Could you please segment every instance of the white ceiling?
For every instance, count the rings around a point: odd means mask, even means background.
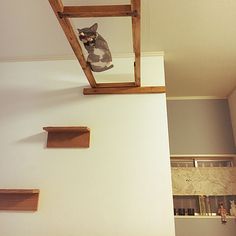
[[[236,0],[183,0],[179,1],[173,0],[142,0],[142,52],[165,51],[165,67],[168,96],[208,96],[227,97],[236,86],[236,5]],[[0,61],[49,59],[62,58],[73,58],[73,52],[61,29],[53,12],[47,0],[1,0],[0,15],[0,30],[1,34],[0,53]],[[127,53],[132,51],[131,30],[131,23],[129,18],[102,18],[98,19],[89,19],[73,20],[73,26],[80,27],[90,25],[95,21],[99,23],[99,32],[107,39],[114,54]],[[122,4],[129,3],[129,0],[78,0],[70,1],[66,0],[66,5],[72,5],[77,4],[81,5],[108,4]]]

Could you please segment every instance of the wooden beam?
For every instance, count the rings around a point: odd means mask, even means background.
[[[67,17],[71,18],[84,17],[113,17],[128,16],[132,16],[135,14],[131,9],[131,5],[104,5],[100,6],[64,6],[63,10],[60,14],[61,17]]]
[[[121,83],[97,83],[97,87],[100,88],[107,88],[122,87],[135,87],[135,82],[125,82]]]
[[[84,57],[83,54],[82,50],[76,35],[70,22],[68,18],[64,18],[60,17],[61,12],[63,12],[64,7],[61,0],[49,0],[49,2],[61,26],[73,50],[85,74],[89,82],[91,87],[96,87],[96,82],[93,75],[91,70]]]
[[[137,94],[156,93],[165,93],[165,87],[163,86],[151,86],[147,87],[132,87],[114,88],[84,88],[83,92],[85,96],[86,95],[90,95],[103,94]]]
[[[140,69],[141,65],[140,52],[141,45],[140,41],[141,35],[140,31],[141,25],[140,21],[141,15],[140,17],[141,10],[140,12],[141,5],[141,1],[139,0],[131,0],[131,11],[136,13],[132,16],[132,23],[133,41],[133,49],[135,56],[134,72],[135,76],[135,82],[136,86],[141,86],[141,82],[140,75],[141,74]]]

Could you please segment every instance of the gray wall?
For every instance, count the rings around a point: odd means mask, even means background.
[[[228,97],[230,111],[232,124],[233,128],[234,137],[235,145],[236,147],[236,87],[233,92],[230,94],[229,99]]]
[[[188,218],[182,219],[184,218],[176,218],[175,220],[176,236],[235,236],[236,234],[236,222],[234,218],[227,219],[227,223],[226,224],[222,224],[220,218],[220,217],[216,218],[193,218],[195,219]]]
[[[167,103],[168,118],[169,132],[170,148],[171,154],[230,154],[236,152],[234,143],[232,127],[229,110],[228,101],[225,99],[206,99],[202,100],[169,100]]]

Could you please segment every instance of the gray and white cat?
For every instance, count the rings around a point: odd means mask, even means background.
[[[87,62],[88,62],[90,66],[92,71],[96,72],[100,72],[113,68],[111,52],[110,51],[107,43],[103,37],[99,34],[97,32],[98,24],[96,23],[89,28],[77,29],[79,33],[79,38],[83,43],[88,53]]]

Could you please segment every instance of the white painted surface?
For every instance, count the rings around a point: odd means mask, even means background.
[[[0,188],[40,188],[39,210],[35,213],[13,212],[0,212],[0,235],[9,236],[23,236],[27,235],[42,236],[75,236],[79,235],[90,236],[108,235],[113,236],[157,236],[174,236],[174,225],[169,158],[166,106],[166,99],[164,94],[82,96],[82,89],[87,83],[81,73],[77,61],[53,61],[47,62],[0,63],[0,112],[1,130],[0,147],[1,151],[0,164]],[[91,141],[89,149],[45,149],[46,133],[41,128],[45,126],[71,126],[74,125],[88,126],[91,130]],[[143,58],[143,81],[149,83],[150,78],[158,85],[164,85],[163,57]]]

